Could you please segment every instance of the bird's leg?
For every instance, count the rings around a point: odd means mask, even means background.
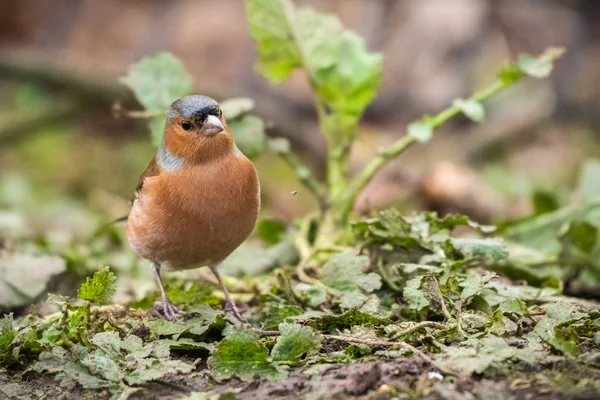
[[[156,280],[160,289],[162,301],[160,302],[156,302],[155,305],[162,308],[163,315],[167,320],[172,321],[177,320],[177,314],[182,315],[188,314],[174,306],[167,296],[164,288],[162,283],[160,271],[161,267],[159,263],[153,262],[153,268]]]
[[[226,299],[226,303],[225,312],[231,312],[236,319],[243,323],[247,322],[241,315],[235,303],[231,298],[229,293],[223,282],[219,273],[215,267],[209,267],[214,274],[222,291],[224,292]]]

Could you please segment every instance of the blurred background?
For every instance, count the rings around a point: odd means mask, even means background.
[[[98,268],[93,256],[111,242],[74,246],[73,239],[95,230],[99,220],[107,221],[128,213],[128,202],[142,170],[154,152],[145,122],[119,117],[113,112],[115,102],[130,110],[141,109],[129,91],[117,79],[143,57],[167,50],[180,58],[194,78],[196,92],[220,99],[242,96],[256,100],[256,112],[270,124],[269,134],[287,137],[319,177],[323,175],[325,150],[304,76],[298,74],[284,84],[274,87],[254,71],[255,49],[249,35],[243,1],[176,0],[22,0],[0,2],[0,234],[0,250],[20,235],[37,238],[36,246],[57,248],[68,255],[67,269],[83,262]],[[487,103],[488,120],[480,126],[464,118],[455,118],[426,146],[414,146],[380,174],[358,200],[358,211],[397,204],[404,211],[419,209],[467,213],[482,222],[493,222],[530,214],[532,192],[546,190],[567,201],[582,162],[600,151],[600,60],[597,49],[600,36],[600,3],[595,0],[333,0],[295,2],[337,15],[345,26],[363,35],[369,49],[384,53],[384,84],[365,116],[361,137],[353,149],[353,168],[359,169],[382,147],[404,134],[407,125],[427,113],[432,114],[446,107],[455,97],[464,97],[492,82],[499,65],[523,52],[537,54],[548,46],[565,46],[568,51],[549,80],[523,82]],[[269,154],[256,161],[263,182],[265,214],[289,221],[316,206],[282,161]],[[126,251],[102,262],[130,264],[136,257]]]

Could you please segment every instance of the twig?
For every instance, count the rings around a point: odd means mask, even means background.
[[[322,337],[327,340],[335,340],[349,343],[364,344],[370,346],[395,347],[403,348],[410,351],[414,354],[446,375],[450,375],[462,378],[461,374],[453,370],[437,364],[436,361],[417,348],[405,342],[399,342],[379,340],[362,339],[344,335],[321,334]],[[256,330],[257,334],[262,337],[273,337],[281,335],[279,331],[262,331]]]
[[[382,341],[374,340],[362,339],[341,335],[331,335],[325,334],[321,336],[326,339],[342,341],[352,343],[364,344],[370,346],[400,347],[410,351],[414,354],[433,366],[443,373],[449,375],[461,377],[461,374],[448,368],[438,365],[435,360],[434,360],[423,352],[415,347],[405,342]]]
[[[149,119],[154,117],[166,115],[162,112],[151,112],[144,110],[130,110],[123,108],[120,102],[115,102],[112,107],[112,110],[115,117],[124,117],[132,119]]]
[[[432,321],[425,321],[418,323],[409,328],[405,330],[401,331],[395,333],[394,336],[396,338],[404,336],[409,335],[419,330],[430,327],[435,328],[442,329],[446,329],[447,327],[446,325]]]

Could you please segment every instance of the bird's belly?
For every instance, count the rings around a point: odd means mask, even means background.
[[[128,238],[132,247],[138,254],[147,259],[159,263],[167,268],[177,270],[216,265],[222,261],[242,243],[249,235],[254,227],[259,207],[246,204],[235,204],[229,203],[212,205],[211,212],[190,213],[173,207],[168,210],[161,209],[161,202],[146,201],[143,205],[138,204],[134,205],[128,221]],[[204,207],[199,210],[208,209]]]

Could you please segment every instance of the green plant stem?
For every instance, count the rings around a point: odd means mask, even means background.
[[[320,211],[324,212],[328,204],[327,189],[321,182],[317,180],[310,170],[300,159],[296,154],[290,151],[279,152],[280,157],[290,166],[300,181],[315,197],[319,204]]]
[[[361,192],[369,183],[380,169],[407,149],[411,145],[418,139],[412,136],[406,135],[401,138],[380,152],[376,158],[371,161],[353,181],[342,195],[342,199],[337,202],[342,221],[346,221],[353,208],[356,199]],[[473,100],[479,102],[483,101],[500,91],[514,84],[516,80],[508,83],[499,79],[487,88],[474,94],[467,100]],[[426,121],[435,129],[456,115],[461,113],[461,108],[457,106],[453,105],[442,111]]]

